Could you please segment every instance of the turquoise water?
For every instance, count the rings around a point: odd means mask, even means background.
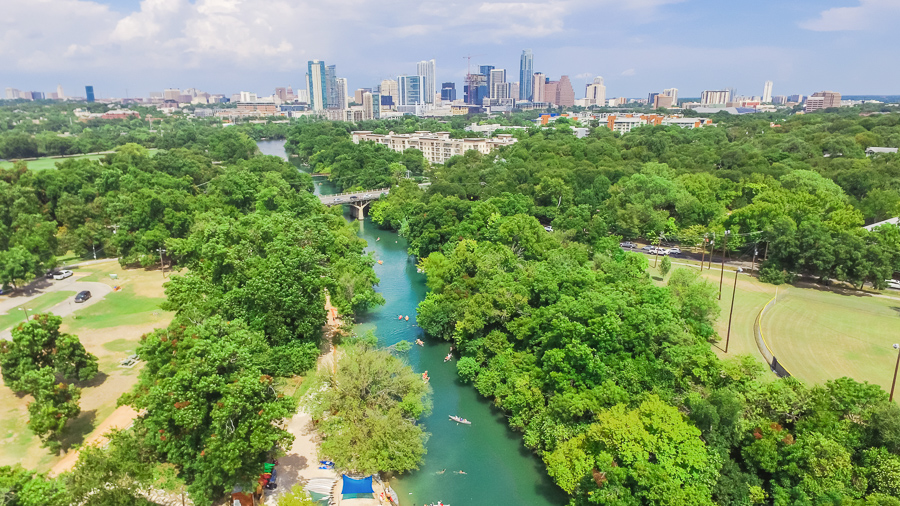
[[[442,502],[453,506],[524,505],[545,506],[566,504],[566,496],[547,476],[542,462],[522,445],[521,435],[510,430],[504,416],[470,386],[459,382],[454,361],[443,362],[449,350],[450,343],[424,337],[421,329],[415,325],[415,309],[427,292],[424,275],[417,273],[414,260],[407,254],[407,242],[395,233],[382,230],[367,219],[360,222],[358,235],[367,241],[368,248],[382,264],[373,266],[380,280],[377,290],[385,297],[385,304],[360,318],[359,332],[373,329],[383,345],[389,346],[403,340],[413,343],[418,337],[425,341],[425,347],[414,346],[406,355],[409,363],[417,372],[428,371],[432,388],[434,408],[431,415],[421,420],[431,436],[427,444],[427,454],[421,469],[391,481],[403,506]],[[258,142],[263,153],[284,156],[283,141]],[[459,415],[471,421],[473,425],[461,425],[449,420],[448,415]],[[334,187],[325,181],[316,187],[317,193],[334,193]],[[410,317],[409,321],[397,319],[399,315]]]

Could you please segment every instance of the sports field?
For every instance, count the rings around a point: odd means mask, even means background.
[[[770,347],[781,363],[796,377],[806,382],[819,383],[845,376],[879,385],[889,392],[897,355],[891,344],[900,343],[900,296],[893,299],[849,292],[845,295],[809,287],[791,287],[780,290],[778,300],[762,319],[762,328]]]
[[[56,168],[56,164],[69,160],[85,159],[94,160],[100,159],[106,156],[102,154],[95,154],[93,155],[86,155],[66,157],[65,158],[51,157],[38,158],[38,159],[25,162],[30,170],[34,170],[36,171]],[[15,166],[13,162],[5,161],[0,163],[0,169],[9,169]],[[149,149],[148,151],[152,154],[159,150],[156,149]]]

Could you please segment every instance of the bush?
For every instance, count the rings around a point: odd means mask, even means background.
[[[665,256],[662,260],[660,267],[660,271],[664,278],[668,274],[672,267],[672,263],[669,257]]]
[[[768,283],[775,285],[780,285],[786,283],[786,273],[782,270],[771,264],[763,264],[759,271],[759,280]]]

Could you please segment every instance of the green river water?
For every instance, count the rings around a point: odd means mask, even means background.
[[[432,414],[420,421],[431,435],[427,445],[427,454],[421,469],[391,480],[403,506],[413,506],[441,502],[452,506],[525,505],[544,506],[565,504],[566,496],[548,477],[540,460],[523,446],[521,436],[509,429],[504,416],[470,386],[458,382],[455,361],[444,363],[450,343],[427,338],[415,323],[415,309],[427,292],[424,275],[417,273],[414,259],[408,255],[406,241],[393,232],[381,230],[367,218],[360,225],[358,235],[367,241],[368,248],[382,264],[373,266],[380,280],[377,290],[387,302],[359,319],[359,333],[374,329],[382,345],[388,346],[404,339],[412,344],[419,337],[425,341],[425,347],[414,346],[406,355],[407,362],[418,372],[428,371],[434,394]],[[283,141],[259,141],[261,153],[285,157]],[[315,177],[316,194],[335,193],[333,185],[323,178]],[[461,425],[449,420],[448,415],[458,415],[471,421],[473,425]],[[411,318],[398,320],[399,315]]]

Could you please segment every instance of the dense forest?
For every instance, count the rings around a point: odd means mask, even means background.
[[[727,230],[730,254],[760,251],[763,280],[781,284],[802,275],[881,287],[900,267],[900,231],[891,225],[867,232],[862,225],[896,216],[900,210],[900,156],[864,156],[867,146],[900,146],[900,114],[861,115],[852,109],[802,116],[717,117],[718,126],[692,130],[647,126],[621,136],[599,127],[580,140],[565,122],[517,134],[519,143],[485,156],[471,150],[441,166],[422,167],[431,184],[425,191],[405,179],[371,209],[373,220],[404,235],[427,276],[430,293],[418,308],[418,320],[427,334],[454,342],[460,352],[459,375],[506,412],[511,426],[522,433],[525,445],[541,456],[555,482],[571,495],[571,504],[900,504],[900,410],[879,387],[846,378],[811,387],[791,378],[775,380],[747,357],[721,361],[709,349],[719,312],[713,287],[688,270],[676,269],[666,286],[658,286],[649,278],[645,257],[619,249],[621,238],[721,248]],[[325,123],[296,126],[287,138],[295,153],[344,188],[364,187],[375,182],[398,181],[398,154],[368,143],[353,146],[348,132],[371,126]],[[381,127],[402,133],[423,127],[396,123]]]
[[[206,128],[201,136],[153,154],[138,144],[126,144],[99,160],[63,160],[56,170],[30,171],[21,163],[0,172],[0,283],[20,285],[56,265],[56,256],[71,250],[90,256],[118,257],[123,266],[155,266],[163,262],[180,271],[165,286],[165,309],[176,313],[170,325],[144,335],[138,349],[143,365],[136,388],[118,401],[142,412],[132,429],[114,435],[109,446],[82,451],[74,471],[52,480],[19,468],[0,467],[0,503],[14,505],[147,504],[146,489],[184,486],[195,504],[210,504],[236,484],[255,483],[264,462],[290,446],[293,436],[283,428],[283,420],[296,413],[296,400],[282,394],[284,379],[310,370],[319,354],[327,291],[342,314],[352,315],[384,301],[375,291],[374,258],[363,253],[364,243],[337,209],[326,209],[312,193],[312,179],[278,157],[258,155],[255,142],[238,129]],[[79,383],[96,375],[97,359],[84,351],[77,337],[59,333],[60,317],[35,315],[12,330],[13,341],[0,347],[0,363],[7,386],[32,395],[30,428],[55,452],[69,420],[78,414]]]

